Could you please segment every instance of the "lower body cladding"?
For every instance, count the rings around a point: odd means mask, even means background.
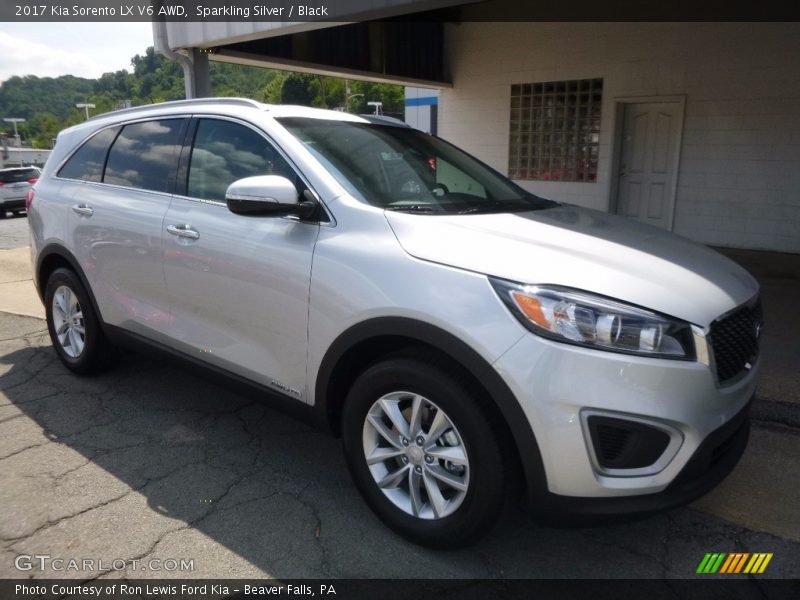
[[[522,405],[538,444],[546,480],[545,498],[531,498],[542,510],[575,514],[647,513],[685,503],[711,490],[735,466],[745,447],[749,430],[747,411],[756,386],[758,365],[732,386],[718,388],[710,368],[698,362],[658,359],[586,349],[526,335],[493,364]]]

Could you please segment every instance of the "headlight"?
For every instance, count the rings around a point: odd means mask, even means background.
[[[503,301],[522,324],[535,334],[555,340],[602,350],[666,358],[692,360],[696,357],[690,324],[640,308],[586,292],[555,286],[527,286],[490,277],[490,282]]]

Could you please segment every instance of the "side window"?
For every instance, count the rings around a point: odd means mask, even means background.
[[[185,119],[164,119],[131,124],[125,126],[110,150],[103,180],[106,183],[126,186],[161,192],[171,192],[171,180],[176,170],[182,141],[181,133]]]
[[[101,131],[90,138],[74,153],[58,172],[58,176],[63,178],[99,182],[102,178],[103,168],[109,147],[119,130],[119,127],[113,127]]]
[[[191,156],[188,177],[187,195],[196,198],[220,201],[224,201],[225,193],[231,183],[242,178],[260,175],[280,175],[288,178],[297,185],[298,181],[296,174],[292,168],[264,137],[248,127],[228,121],[211,119],[201,119],[198,124]]]

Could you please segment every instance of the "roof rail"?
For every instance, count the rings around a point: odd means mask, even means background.
[[[128,114],[150,110],[156,107],[169,107],[192,106],[210,103],[244,106],[261,109],[265,105],[254,100],[245,98],[225,97],[217,98],[213,97],[162,102],[157,104],[151,104],[110,111],[92,116],[89,120],[93,120],[114,115]]]

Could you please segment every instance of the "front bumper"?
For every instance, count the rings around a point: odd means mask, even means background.
[[[595,522],[599,518],[621,516],[628,518],[644,516],[687,504],[709,492],[721,482],[737,465],[747,445],[750,429],[749,404],[727,423],[710,434],[703,442],[679,474],[665,490],[652,494],[605,498],[585,498],[562,496],[547,492],[531,499],[531,506],[537,516],[560,519],[560,523],[578,525]]]
[[[709,491],[735,466],[747,442],[746,408],[755,391],[758,363],[746,376],[730,386],[718,388],[710,367],[696,362],[647,358],[581,348],[539,338],[531,334],[525,336],[495,362],[495,366],[522,406],[539,447],[546,483],[539,490],[531,489],[532,501],[541,506],[559,504],[569,512],[598,514],[649,512],[687,502]],[[588,410],[620,418],[628,417],[663,426],[677,433],[678,445],[668,460],[650,473],[630,471],[631,476],[612,476],[597,468],[582,416]],[[706,454],[721,446],[721,438],[730,442],[713,461]]]

